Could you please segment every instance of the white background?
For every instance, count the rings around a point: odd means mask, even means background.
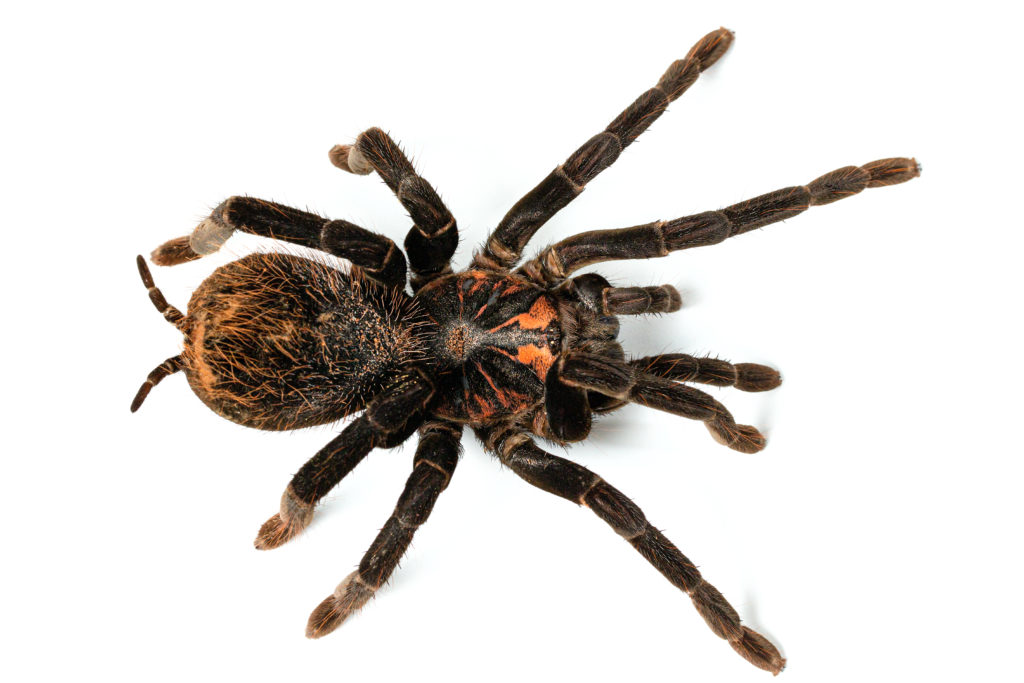
[[[3,73],[4,378],[2,664],[4,680],[587,680],[767,680],[709,631],[688,601],[590,512],[525,485],[467,437],[460,467],[391,583],[360,615],[320,642],[303,638],[307,615],[357,563],[401,492],[415,446],[373,454],[328,497],[308,533],[281,549],[261,554],[250,543],[292,475],[340,426],[287,434],[260,433],[220,420],[193,397],[181,374],[164,381],[136,416],[127,407],[147,371],[180,349],[180,335],[154,312],[135,271],[134,256],[189,230],[226,196],[247,193],[351,220],[401,241],[410,221],[379,179],[346,175],[329,165],[326,150],[377,124],[398,138],[459,219],[461,265],[513,202],[648,87],[703,34],[723,24],[737,32],[734,48],[536,238],[536,247],[585,229],[619,227],[716,208],[848,165],[890,156],[917,156],[925,174],[909,184],[874,190],[714,247],[599,269],[618,283],[677,284],[685,309],[671,316],[625,320],[621,337],[631,354],[686,351],[778,366],[786,383],[768,395],[711,389],[738,417],[767,431],[769,448],[751,457],[718,446],[700,424],[633,406],[603,420],[571,455],[631,496],[729,598],[747,623],[776,641],[788,658],[787,681],[1020,680],[1021,363],[1020,54],[1009,3],[830,3],[600,3],[390,4],[257,4],[28,3],[5,12],[0,39]],[[263,244],[235,237],[220,255],[153,274],[169,299],[180,307],[213,267]]]

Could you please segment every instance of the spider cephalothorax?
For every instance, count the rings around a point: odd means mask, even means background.
[[[745,626],[727,601],[629,499],[588,469],[538,448],[531,434],[562,444],[585,439],[594,415],[634,402],[703,422],[717,441],[746,454],[760,450],[766,442],[756,428],[738,424],[720,402],[686,383],[732,386],[747,392],[778,387],[780,374],[768,367],[672,353],[629,360],[617,340],[618,316],[677,311],[682,303],[674,287],[615,287],[595,273],[571,277],[580,268],[608,260],[661,257],[677,250],[709,245],[874,187],[905,182],[920,173],[914,159],[894,158],[834,170],[805,185],[785,188],[719,210],[627,228],[582,233],[551,246],[513,271],[528,241],[543,224],[573,199],[728,49],[733,34],[723,28],[706,35],[652,87],[520,200],[494,229],[468,270],[453,273],[449,263],[459,239],[454,217],[389,136],[376,127],[361,134],[353,145],[337,146],[329,154],[334,165],[356,174],[378,173],[408,211],[414,223],[405,240],[405,256],[390,239],[356,226],[254,198],[234,197],[221,204],[191,235],[170,241],[153,252],[154,263],[172,266],[216,251],[237,229],[347,258],[354,265],[345,273],[321,259],[270,253],[253,254],[217,269],[193,294],[186,316],[167,304],[139,256],[139,270],[156,307],[185,334],[185,350],[152,371],[131,406],[135,411],[155,384],[171,373],[184,371],[193,390],[211,409],[238,423],[263,429],[288,429],[326,423],[361,412],[293,477],[282,497],[281,508],[258,532],[256,547],[273,549],[308,526],[316,503],[375,447],[392,447],[419,431],[413,471],[395,510],[358,566],[310,616],[306,634],[314,638],[334,630],[385,583],[455,470],[463,428],[472,428],[488,450],[527,482],[592,509],[676,586],[687,593],[712,630],[752,664],[777,674],[786,662],[769,640]]]

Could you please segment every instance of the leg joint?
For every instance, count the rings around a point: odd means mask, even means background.
[[[231,197],[223,202],[205,219],[197,226],[189,237],[189,245],[193,252],[200,255],[207,255],[217,252],[221,247],[234,232],[235,226],[231,224],[228,214],[235,197]]]
[[[602,480],[600,480],[585,493],[580,502],[590,508],[599,517],[611,526],[619,535],[628,540],[636,539],[645,533],[648,527],[648,523],[644,514],[640,508],[622,493]]]

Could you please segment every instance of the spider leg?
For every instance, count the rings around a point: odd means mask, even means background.
[[[178,372],[183,369],[184,365],[183,359],[181,355],[177,355],[166,360],[149,373],[146,379],[139,389],[131,405],[131,413],[136,412],[141,406],[149,394],[152,388],[168,376]]]
[[[138,254],[136,262],[139,273],[150,299],[154,306],[164,317],[168,321],[184,333],[186,332],[186,323],[185,316],[175,307],[169,304],[160,289],[156,286],[145,260],[142,256]]]
[[[412,283],[414,291],[434,278],[451,272],[450,260],[458,244],[458,231],[455,219],[430,184],[415,171],[411,163],[394,140],[379,128],[372,128],[359,135],[354,145],[338,145],[331,149],[329,157],[334,165],[346,171],[363,175],[375,170],[394,193],[415,222],[407,236],[404,244],[413,274]]]
[[[389,287],[404,288],[406,279],[406,259],[391,239],[342,220],[327,220],[320,216],[283,205],[252,197],[231,197],[222,203],[187,236],[170,240],[152,252],[152,260],[159,265],[175,265],[216,252],[236,230],[316,249],[350,260],[356,266],[362,268],[367,277]]]
[[[154,306],[166,319],[183,333],[187,333],[187,324],[186,319],[178,309],[167,302],[161,290],[157,288],[144,258],[140,254],[137,258],[137,265],[139,273],[144,285],[147,289],[149,297]],[[139,389],[131,404],[131,412],[135,413],[141,406],[153,388],[166,377],[180,371],[184,368],[184,361],[181,354],[167,359],[151,371]]]
[[[705,392],[670,380],[640,372],[631,364],[615,359],[573,350],[562,356],[557,364],[559,380],[572,387],[608,396],[621,402],[629,401],[681,416],[702,421],[716,440],[734,450],[745,453],[753,453],[764,449],[765,439],[755,427],[737,424],[729,411],[719,402]],[[618,405],[604,408],[609,410]]]
[[[785,665],[785,660],[774,646],[763,636],[743,625],[738,614],[717,589],[705,580],[692,562],[681,553],[663,534],[650,524],[639,507],[595,473],[580,465],[542,450],[525,434],[516,427],[499,427],[477,430],[478,435],[488,448],[516,474],[534,486],[589,508],[628,542],[675,586],[689,595],[698,611],[712,630],[727,641],[745,659],[759,668],[778,674]]]
[[[701,72],[713,65],[726,51],[733,41],[733,33],[721,28],[708,34],[695,44],[684,58],[673,63],[654,87],[644,93],[628,107],[602,132],[590,139],[512,207],[489,237],[483,250],[474,256],[473,267],[495,270],[507,270],[518,261],[525,246],[539,228],[583,191],[585,185],[616,160],[623,150],[651,125],[666,109],[669,103],[681,96],[697,79]]]
[[[562,288],[565,295],[578,302],[600,316],[635,315],[653,313],[665,313],[678,311],[682,305],[682,299],[677,289],[671,285],[666,285],[647,287],[614,287],[603,277],[595,273],[588,273],[566,282]]]
[[[264,550],[278,547],[300,533],[312,520],[315,505],[349,473],[375,447],[390,448],[402,443],[421,423],[419,416],[434,395],[434,385],[417,369],[399,376],[390,382],[384,390],[368,404],[364,413],[352,422],[336,437],[300,468],[286,488],[281,500],[280,511],[263,524],[254,543],[257,548]]]
[[[750,363],[733,364],[723,360],[712,358],[699,358],[685,354],[676,353],[643,357],[629,362],[640,373],[664,378],[679,382],[693,382],[725,387],[733,386],[742,391],[753,392],[769,391],[781,385],[781,377],[778,371],[768,366]]]
[[[674,251],[719,243],[728,238],[795,216],[812,206],[827,204],[858,193],[864,189],[902,183],[918,176],[920,169],[915,159],[891,158],[871,162],[861,167],[847,166],[823,175],[807,185],[784,188],[716,211],[710,211],[667,221],[659,221],[629,228],[585,232],[566,239],[542,251],[516,271],[535,281],[548,285],[561,282],[571,273],[588,265],[611,260],[652,258],[665,256]]]
[[[408,547],[417,528],[426,521],[441,491],[446,488],[457,464],[462,427],[453,423],[429,422],[420,428],[420,439],[414,459],[414,467],[394,511],[364,556],[357,569],[345,578],[332,595],[328,596],[310,615],[306,635],[311,638],[318,638],[331,632],[365,604],[388,579]]]
[[[602,293],[602,314],[607,315],[632,315],[676,312],[682,307],[682,300],[676,288],[670,285],[646,287],[608,287]]]
[[[535,425],[540,427],[539,433],[546,438],[562,443],[577,442],[586,439],[589,434],[592,423],[592,412],[586,389],[566,382],[563,378],[563,358],[559,358],[549,369],[545,379],[545,398],[544,411],[546,420],[535,420]]]

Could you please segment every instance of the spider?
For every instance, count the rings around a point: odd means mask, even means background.
[[[576,196],[729,49],[733,33],[720,28],[704,36],[651,87],[515,204],[492,232],[467,269],[454,273],[449,262],[459,241],[456,221],[430,184],[418,174],[394,140],[377,127],[363,132],[352,145],[337,145],[329,152],[333,165],[355,174],[377,173],[396,195],[414,222],[401,251],[392,240],[352,224],[251,197],[232,197],[220,204],[190,235],[168,241],[151,254],[156,265],[175,265],[213,253],[237,230],[319,250],[352,262],[347,273],[325,260],[281,253],[255,253],[218,268],[193,292],[186,316],[166,302],[140,255],[137,268],[156,308],[185,335],[184,350],[150,372],[130,407],[136,412],[154,385],[179,370],[207,407],[236,423],[265,430],[287,430],[329,423],[361,413],[296,473],[282,495],[280,510],[260,528],[254,545],[262,550],[278,547],[310,525],[315,506],[374,448],[392,448],[419,432],[412,472],[394,510],[358,566],[310,615],[306,634],[313,639],[331,632],[369,601],[390,576],[456,469],[463,430],[469,428],[506,467],[534,486],[591,509],[681,591],[685,591],[710,628],[752,664],[777,675],[786,661],[766,638],[743,624],[734,608],[624,494],[589,469],[539,448],[534,435],[561,445],[586,439],[595,413],[606,413],[632,402],[703,422],[715,440],[743,454],[761,451],[766,441],[755,427],[738,424],[724,406],[689,382],[761,392],[779,386],[780,374],[770,367],[673,353],[628,360],[617,340],[618,316],[674,312],[682,303],[673,286],[616,287],[596,273],[572,276],[577,270],[604,261],[661,257],[678,250],[709,245],[875,187],[902,183],[920,174],[915,159],[891,158],[834,170],[805,185],[785,188],[718,210],[626,228],[583,232],[546,248],[515,269],[526,246],[538,229]]]

